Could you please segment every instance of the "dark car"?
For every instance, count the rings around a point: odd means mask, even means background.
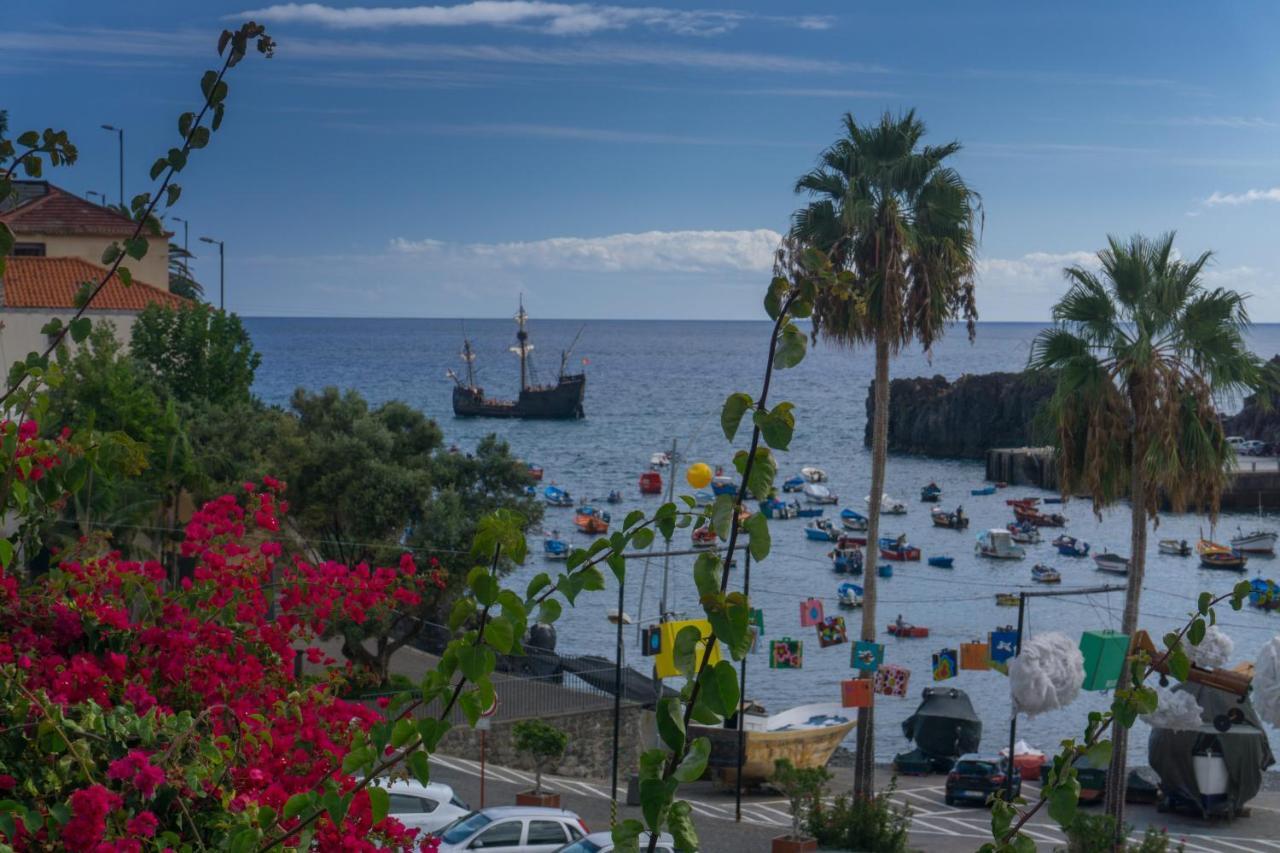
[[[959,758],[947,778],[945,788],[945,803],[951,805],[967,800],[985,803],[992,793],[1005,791],[1008,782],[1009,764],[1002,756],[968,753]],[[1021,775],[1015,767],[1012,771],[1014,798],[1021,795]]]

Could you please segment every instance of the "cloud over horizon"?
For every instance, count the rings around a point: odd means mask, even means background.
[[[1202,202],[1207,206],[1238,206],[1262,201],[1271,202],[1280,202],[1280,186],[1264,189],[1250,189],[1241,193],[1225,193],[1216,191]]]

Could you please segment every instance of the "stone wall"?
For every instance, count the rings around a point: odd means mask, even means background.
[[[543,715],[539,718],[569,735],[566,754],[557,766],[547,771],[558,775],[586,779],[608,779],[611,771],[613,724],[612,708],[607,713],[599,710]],[[656,745],[654,716],[652,711],[639,705],[624,704],[621,713],[619,776],[621,785],[638,768],[640,753]],[[515,720],[494,721],[486,739],[486,760],[498,766],[534,771],[533,762],[514,748],[512,730]],[[480,735],[464,724],[449,731],[440,743],[439,752],[476,761],[480,758]]]

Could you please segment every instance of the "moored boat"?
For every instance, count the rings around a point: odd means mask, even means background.
[[[663,489],[663,483],[661,474],[656,470],[651,470],[642,473],[639,478],[639,489],[642,494],[660,494]]]
[[[996,604],[999,606],[1018,606],[1020,602],[1020,595],[1013,593],[995,593]]]
[[[1021,559],[1025,557],[1025,549],[1013,542],[1011,535],[1007,529],[995,528],[986,531],[978,536],[975,546],[975,552],[978,556],[993,559]]]
[[[888,537],[881,537],[878,542],[880,555],[883,559],[898,561],[919,561],[921,557],[921,552],[919,548],[907,542],[905,534],[896,538]]]
[[[891,562],[881,562],[877,567],[877,573],[880,578],[891,578],[893,575],[893,566]]]
[[[600,535],[608,532],[611,519],[608,512],[589,506],[581,506],[576,510],[574,523],[580,531],[592,535]]]
[[[617,490],[611,490],[606,499],[607,502],[611,504],[617,504],[622,502],[623,498],[621,493]]]
[[[694,528],[691,532],[691,537],[692,547],[696,549],[707,549],[715,547],[717,543],[717,536],[714,531],[710,526],[704,525]]]
[[[1275,581],[1258,577],[1251,579],[1251,591],[1249,597],[1251,605],[1268,611],[1280,608],[1280,588]]]
[[[994,495],[997,491],[996,487],[993,485],[984,487],[971,489],[969,493],[973,496],[983,496]]]
[[[535,481],[541,481],[544,472],[542,467],[534,464],[529,464],[527,470],[530,478]]]
[[[1196,548],[1202,568],[1238,571],[1244,571],[1247,563],[1247,558],[1238,550],[1202,538],[1198,543]]]
[[[1096,569],[1100,571],[1121,575],[1127,575],[1130,567],[1130,560],[1120,555],[1104,551],[1093,556]]]
[[[824,483],[828,481],[828,475],[824,470],[815,466],[807,466],[801,468],[801,475],[807,482],[814,483]]]
[[[845,508],[840,512],[841,522],[844,529],[856,532],[863,532],[867,530],[869,525],[869,519],[865,516],[849,508]]]
[[[834,504],[838,503],[838,497],[829,490],[826,486],[816,483],[809,482],[803,486],[803,491],[806,501],[815,504]]]
[[[906,514],[907,508],[905,502],[896,499],[886,494],[881,497],[880,511],[882,515],[893,515]],[[864,502],[869,506],[871,505],[871,499],[869,495],[864,498]]]
[[[650,460],[650,465],[655,468],[668,467],[671,463],[670,453],[663,451],[652,453]]]
[[[839,574],[849,574],[858,575],[862,574],[864,561],[862,549],[855,545],[842,543],[828,555],[832,558],[833,570]]]
[[[1038,528],[1026,522],[1014,522],[1006,526],[1009,531],[1014,542],[1021,544],[1037,544],[1041,542],[1042,538]]]
[[[958,506],[955,510],[949,512],[939,507],[933,508],[930,513],[931,520],[936,527],[958,530],[962,530],[968,527],[970,522],[969,517],[964,514],[962,506]]]
[[[570,549],[568,544],[564,540],[560,538],[558,531],[553,530],[545,535],[544,540],[544,555],[546,559],[559,561],[567,559]]]
[[[921,489],[921,502],[937,502],[941,500],[942,490],[935,482],[931,482]]]
[[[1036,564],[1032,569],[1031,573],[1033,581],[1041,583],[1059,583],[1061,579],[1060,573],[1051,567],[1041,564]]]
[[[1040,498],[1033,496],[1027,497],[1006,499],[1005,504],[1011,507],[1020,506],[1027,508],[1035,508],[1040,502]]]
[[[1158,544],[1158,552],[1164,554],[1178,556],[1190,556],[1192,552],[1192,548],[1186,540],[1168,539],[1161,539]]]
[[[891,635],[900,638],[924,638],[929,636],[929,629],[925,627],[912,625],[904,622],[900,620],[889,624],[886,630]]]
[[[928,565],[935,567],[948,569],[953,568],[954,558],[950,556],[936,555],[927,558]]]
[[[1074,557],[1084,557],[1089,555],[1089,543],[1081,541],[1073,537],[1064,534],[1055,538],[1052,543],[1057,549],[1060,555]]]
[[[850,609],[856,608],[862,606],[863,588],[860,586],[850,582],[843,582],[837,588],[837,601],[839,606],[843,608]]]
[[[807,481],[801,476],[794,476],[784,481],[781,489],[785,492],[801,492]]]
[[[1231,538],[1231,545],[1234,549],[1243,553],[1274,554],[1277,537],[1277,533],[1259,529],[1246,533],[1238,528],[1237,535]]]
[[[711,486],[712,490],[715,495],[736,495],[739,487],[732,477],[722,474],[718,474],[711,480]]]
[[[776,497],[772,497],[767,500],[760,502],[760,510],[765,517],[772,520],[784,520],[798,517],[799,504],[788,503]]]
[[[553,485],[548,485],[543,491],[544,500],[549,505],[557,507],[570,507],[574,505],[574,500],[568,491]]]
[[[1039,527],[1061,527],[1066,525],[1068,519],[1060,513],[1043,513],[1034,508],[1020,504],[1013,504],[1013,511],[1016,519],[1020,522],[1028,522]]]
[[[818,518],[807,524],[804,530],[806,538],[810,540],[832,542],[838,539],[839,534],[830,520]]]

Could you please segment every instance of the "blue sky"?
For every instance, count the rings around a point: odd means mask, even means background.
[[[319,3],[49,0],[27,6],[0,35],[0,102],[15,129],[65,127],[80,147],[80,162],[50,177],[71,191],[117,194],[116,141],[100,123],[126,127],[126,192],[142,192],[151,160],[177,141],[176,115],[197,105],[199,75],[213,64],[217,32],[246,13],[268,25],[280,44],[274,60],[249,60],[233,71],[226,124],[183,174],[184,196],[175,211],[203,233],[227,241],[228,307],[247,315],[350,316],[506,316],[522,291],[531,312],[541,317],[757,318],[772,247],[799,201],[790,188],[836,134],[843,111],[865,119],[915,106],[937,140],[959,139],[965,147],[956,164],[986,201],[979,306],[984,320],[1043,320],[1062,289],[1061,266],[1087,260],[1108,234],[1177,229],[1182,252],[1217,251],[1211,281],[1251,292],[1255,320],[1279,321],[1280,59],[1273,48],[1279,8],[1267,3],[914,3],[660,3],[645,6],[495,1],[432,6]],[[216,291],[217,255],[200,251],[197,272]]]

